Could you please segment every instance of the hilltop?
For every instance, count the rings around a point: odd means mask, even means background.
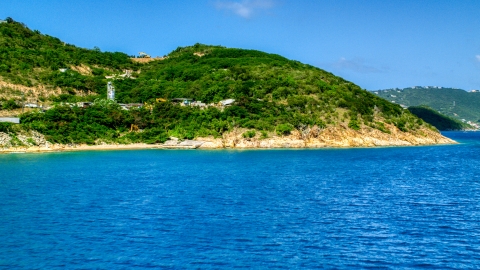
[[[423,87],[418,86],[401,89],[399,88],[373,91],[376,95],[394,103],[406,106],[404,107],[425,105],[449,117],[465,122],[471,122],[471,124],[478,124],[480,120],[480,91],[476,90],[468,92],[461,89],[430,86]]]
[[[172,138],[168,143],[175,146],[182,141],[195,139],[210,147],[309,147],[342,146],[409,145],[445,143],[453,142],[440,135],[436,129],[399,106],[386,101],[352,83],[321,69],[276,55],[258,51],[197,44],[185,47],[179,47],[158,61],[133,62],[125,53],[101,52],[98,48],[86,49],[63,43],[59,39],[30,30],[25,25],[12,21],[0,24],[0,58],[2,62],[0,70],[0,92],[3,98],[3,108],[8,110],[22,103],[22,95],[34,102],[48,104],[49,110],[34,110],[21,114],[21,125],[1,124],[0,131],[13,138],[3,145],[41,145],[45,142],[62,144],[163,143]],[[116,90],[115,101],[106,99],[106,84],[110,81]],[[79,100],[92,102],[78,105]]]

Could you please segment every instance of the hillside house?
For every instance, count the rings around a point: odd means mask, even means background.
[[[225,99],[227,100],[223,100],[219,102],[221,106],[225,106],[224,107],[232,105],[235,101],[235,99]]]
[[[191,98],[175,98],[171,99],[172,104],[173,103],[177,103],[181,105],[182,106],[188,106],[192,103],[193,99]]]
[[[27,103],[23,106],[26,108],[38,108],[39,107],[38,104],[32,103]]]
[[[92,105],[94,103],[90,102],[77,102],[77,106],[80,108],[86,108]]]
[[[202,101],[195,101],[191,103],[191,106],[196,107],[202,108],[206,107],[206,104],[201,102]]]

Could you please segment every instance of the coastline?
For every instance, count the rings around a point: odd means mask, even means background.
[[[76,145],[71,145],[55,144],[48,146],[33,146],[27,147],[23,146],[16,147],[12,147],[0,149],[0,154],[17,153],[37,153],[60,152],[83,151],[90,151],[113,150],[133,150],[150,149],[157,148],[162,145],[139,143],[132,144],[113,144],[91,145],[82,144]]]
[[[0,148],[0,154],[15,153],[37,153],[83,151],[122,150],[165,149],[271,149],[308,149],[331,148],[370,148],[381,147],[414,146],[442,145],[457,144],[457,142],[440,134],[427,129],[423,130],[419,130],[417,134],[403,132],[396,130],[390,134],[386,134],[376,130],[363,130],[357,131],[346,128],[328,128],[323,130],[317,130],[313,129],[308,132],[303,134],[298,131],[293,131],[291,135],[287,136],[275,136],[268,138],[244,138],[242,135],[244,131],[239,129],[226,134],[220,138],[209,137],[197,138],[194,140],[180,140],[174,137],[162,144],[148,144],[144,143],[122,144],[117,144],[101,143],[96,145],[76,144],[52,144],[47,141],[43,140],[42,143],[35,146],[13,146]]]
[[[13,147],[6,149],[0,149],[0,154],[38,153],[76,152],[77,151],[100,151],[123,150],[144,150],[153,149],[176,150],[258,150],[281,149],[337,149],[360,148],[371,148],[398,147],[432,146],[437,146],[458,144],[456,141],[451,143],[431,144],[407,145],[389,145],[367,146],[330,146],[324,145],[325,146],[290,147],[287,146],[283,147],[209,147],[184,147],[180,146],[174,147],[168,147],[161,144],[145,144],[141,143],[129,144],[117,144],[95,145],[75,145],[71,146],[65,145],[60,145],[48,148],[35,146],[29,147]]]

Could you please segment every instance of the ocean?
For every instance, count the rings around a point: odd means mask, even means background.
[[[437,269],[480,269],[480,132],[448,132],[444,135],[459,141],[458,145],[436,146],[337,149],[225,150],[152,150],[97,151],[28,154],[0,154],[0,269],[145,269],[150,268],[185,269],[224,269],[239,268],[268,269],[357,268],[404,269],[430,268]]]

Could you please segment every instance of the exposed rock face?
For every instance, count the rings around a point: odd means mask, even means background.
[[[36,103],[40,96],[60,95],[63,91],[58,87],[55,88],[42,85],[34,86],[30,87],[18,84],[14,84],[0,80],[0,97],[8,99],[10,98],[14,98],[19,100],[23,98],[20,93],[25,93],[25,103]]]
[[[17,137],[24,145],[31,146],[44,146],[48,143],[47,142],[45,139],[44,135],[36,131],[30,131],[29,133],[21,135],[17,135]]]
[[[205,142],[198,148],[308,148],[331,147],[363,147],[386,146],[407,146],[422,145],[445,144],[452,144],[456,142],[426,128],[418,130],[414,132],[403,132],[392,126],[390,127],[390,134],[382,132],[376,129],[368,128],[361,129],[357,131],[344,126],[330,127],[325,129],[321,129],[315,126],[307,132],[294,131],[291,135],[282,137],[276,136],[264,139],[256,138],[243,138],[242,132],[234,131],[223,136],[223,138],[216,138],[209,137],[196,139]]]
[[[0,77],[0,98],[8,99],[12,98],[16,100],[24,100],[25,103],[31,103],[38,104],[40,97],[57,96],[63,93],[61,87],[55,87],[46,85],[26,86],[18,84],[14,84],[3,80]],[[9,111],[4,110],[0,111],[0,115],[18,115],[22,110],[20,109],[15,112]],[[85,92],[77,89],[73,89],[75,95],[82,96],[92,94],[89,92]],[[77,67],[76,69],[71,68],[75,70],[80,70],[81,67]],[[88,72],[87,70],[82,73]],[[22,97],[22,93],[24,94]]]
[[[48,148],[50,144],[46,140],[44,136],[36,131],[31,131],[27,133],[15,134],[7,134],[0,131],[0,149],[7,149],[14,148],[19,150],[20,149],[33,147],[44,148]]]
[[[86,76],[92,75],[92,71],[90,67],[89,67],[84,64],[80,64],[82,65],[76,66],[71,65],[70,68],[71,69],[78,72],[79,73],[83,75],[88,75]]]
[[[0,147],[5,148],[5,147],[9,147],[11,146],[11,142],[10,142],[12,138],[7,134],[2,132],[0,132]]]
[[[334,127],[330,127],[322,129],[315,126],[301,132],[296,130],[292,132],[289,136],[278,136],[272,135],[268,138],[261,138],[258,134],[252,138],[244,138],[242,135],[245,129],[236,129],[229,133],[225,133],[222,138],[205,137],[194,140],[186,140],[182,141],[177,138],[172,137],[163,144],[152,145],[144,144],[132,145],[132,148],[194,149],[220,149],[229,148],[246,149],[261,148],[265,149],[272,148],[310,148],[333,147],[363,147],[386,146],[407,146],[422,145],[445,144],[454,144],[456,142],[443,136],[438,133],[426,128],[421,129],[411,132],[403,132],[392,126],[387,126],[391,133],[385,133],[376,129],[365,127],[359,130],[354,130],[341,125]],[[0,152],[30,151],[28,152],[45,151],[82,150],[96,149],[95,146],[85,146],[50,144],[43,135],[35,131],[31,131],[27,133],[17,134],[7,134],[0,131]],[[102,149],[127,149],[128,145],[123,147],[118,145],[104,145]]]
[[[162,146],[162,148],[178,148],[195,149],[199,147],[204,143],[203,141],[193,140],[186,140],[181,142],[176,138],[172,137],[171,139],[165,142]]]

